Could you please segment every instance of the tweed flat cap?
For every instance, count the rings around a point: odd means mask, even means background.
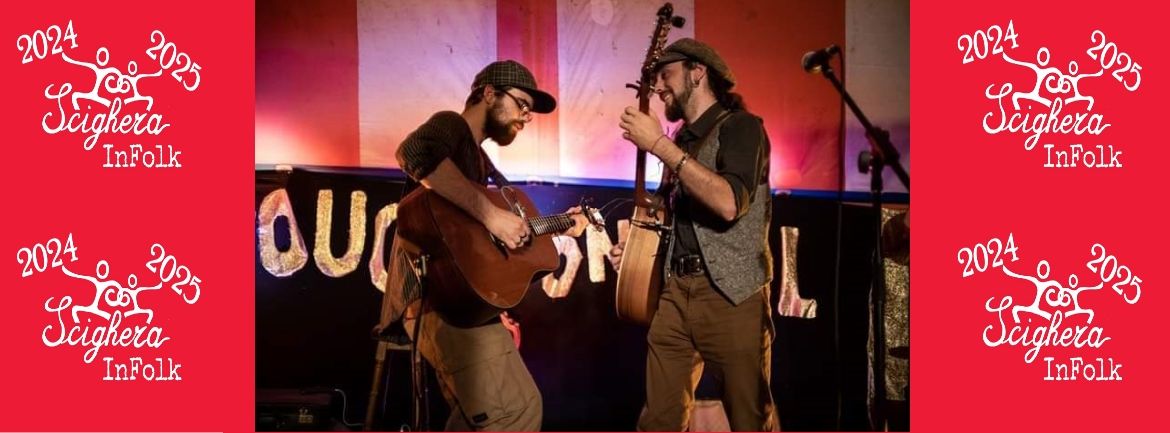
[[[708,45],[690,38],[681,38],[672,43],[664,49],[663,54],[655,64],[655,68],[660,68],[669,63],[689,59],[697,61],[703,64],[734,86],[735,80],[733,73],[716,51]]]
[[[534,101],[532,111],[539,113],[550,113],[556,108],[556,100],[551,95],[538,89],[534,76],[525,66],[513,60],[505,60],[491,63],[478,73],[475,77],[471,89],[476,89],[486,85],[515,87],[524,90],[532,96]]]

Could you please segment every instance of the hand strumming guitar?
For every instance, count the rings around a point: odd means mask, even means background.
[[[492,235],[505,244],[508,249],[516,249],[525,244],[529,239],[530,233],[528,224],[525,220],[509,211],[497,207],[491,206],[482,222]]]

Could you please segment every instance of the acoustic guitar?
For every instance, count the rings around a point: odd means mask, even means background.
[[[495,206],[514,212],[528,222],[532,235],[528,242],[516,249],[509,249],[489,232],[487,228],[465,211],[428,188],[418,188],[403,198],[398,207],[398,236],[414,244],[427,256],[422,280],[428,303],[450,323],[460,326],[473,326],[482,324],[495,317],[504,309],[512,308],[522,300],[531,283],[559,268],[559,258],[552,239],[553,235],[574,226],[579,214],[563,214],[540,216],[531,199],[521,191],[512,187],[492,188],[477,185]],[[590,224],[604,227],[604,222],[598,210],[582,205],[582,212]]]
[[[636,166],[634,192],[634,211],[630,221],[630,229],[624,248],[616,285],[616,308],[619,318],[648,326],[656,310],[662,282],[662,269],[665,258],[663,236],[669,236],[671,228],[664,200],[661,196],[648,194],[645,187],[646,151],[639,149],[636,155]],[[647,114],[654,83],[654,67],[661,55],[671,26],[681,28],[685,23],[685,19],[674,15],[672,5],[668,2],[659,9],[652,39],[641,69],[641,75],[637,84],[627,85],[637,91],[640,111]]]

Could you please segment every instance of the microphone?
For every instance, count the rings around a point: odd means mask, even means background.
[[[803,57],[801,62],[804,70],[810,73],[820,73],[822,68],[826,67],[829,60],[840,51],[839,47],[834,44],[823,49],[806,52]]]

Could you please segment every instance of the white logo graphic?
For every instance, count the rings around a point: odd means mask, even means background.
[[[56,105],[42,116],[41,127],[47,134],[70,133],[87,134],[83,144],[84,151],[89,151],[99,144],[105,151],[104,168],[181,168],[181,152],[172,144],[145,145],[141,143],[120,144],[102,141],[103,134],[120,134],[129,136],[160,135],[172,124],[165,122],[162,114],[153,112],[156,97],[142,93],[139,86],[141,80],[161,77],[166,72],[188,91],[194,92],[201,83],[201,68],[186,52],[179,52],[173,42],[167,42],[162,31],[156,30],[150,34],[150,42],[157,45],[145,50],[145,55],[158,63],[158,71],[139,74],[139,61],[128,59],[125,72],[111,65],[111,50],[103,45],[96,50],[92,61],[65,52],[78,47],[78,36],[73,29],[73,22],[69,21],[64,32],[56,25],[17,37],[17,47],[25,53],[21,62],[25,64],[60,56],[61,64],[87,69],[93,73],[93,81],[50,83],[44,89],[44,97]]]
[[[120,94],[133,92],[133,96],[122,101],[124,105],[139,101],[147,101],[147,112],[153,107],[153,97],[140,95],[138,88],[138,81],[143,78],[162,76],[163,69],[151,74],[137,75],[137,63],[132,60],[128,62],[127,69],[128,74],[121,73],[117,68],[109,67],[103,67],[108,63],[109,53],[106,47],[100,47],[96,56],[96,64],[74,60],[62,52],[61,56],[64,61],[91,69],[96,75],[93,89],[88,92],[73,92],[72,97],[73,110],[79,110],[78,99],[87,99],[107,107],[111,104],[110,100],[100,96],[102,89],[111,94]]]
[[[1032,151],[1046,134],[1101,135],[1111,124],[1106,122],[1104,114],[1094,111],[1098,101],[1095,97],[1082,92],[1081,80],[1105,78],[1106,72],[1129,91],[1136,91],[1140,87],[1142,67],[1127,53],[1121,52],[1116,43],[1107,41],[1105,34],[1099,30],[1092,31],[1089,42],[1098,44],[1084,52],[1100,68],[1094,72],[1081,73],[1081,67],[1077,60],[1070,60],[1064,70],[1051,65],[1052,55],[1050,48],[1042,46],[1036,50],[1034,63],[1023,59],[1029,56],[1014,57],[1007,52],[1018,47],[1014,23],[1009,21],[1006,31],[997,25],[958,37],[958,49],[964,53],[963,64],[997,57],[1007,65],[1018,68],[1026,68],[1035,74],[1034,80],[1023,83],[990,83],[984,92],[985,97],[995,102],[996,108],[987,112],[982,119],[983,130],[991,135],[1007,132],[1029,134],[1024,141],[1025,150]],[[1087,145],[1083,143],[1062,144],[1044,143],[1046,158],[1044,168],[1123,168],[1122,151],[1111,144]]]
[[[100,305],[103,301],[107,306],[116,308],[133,305],[133,309],[122,316],[129,317],[138,314],[146,314],[146,323],[150,324],[153,319],[153,310],[140,308],[137,295],[142,291],[157,290],[162,287],[162,283],[149,287],[137,288],[137,276],[131,273],[127,279],[128,289],[123,287],[116,281],[108,281],[104,279],[108,276],[109,264],[103,259],[96,266],[96,278],[77,274],[62,266],[62,272],[71,277],[91,282],[94,286],[96,292],[92,303],[86,306],[78,305],[74,306],[71,311],[74,322],[80,322],[78,315],[79,311],[90,313],[108,320],[112,314],[101,309]]]
[[[145,348],[159,349],[172,338],[164,336],[163,328],[157,324],[155,310],[144,306],[143,299],[161,300],[147,293],[159,291],[166,285],[187,304],[194,304],[200,298],[200,279],[186,266],[182,265],[159,244],[153,244],[150,250],[153,258],[146,263],[146,268],[160,278],[158,284],[140,287],[137,274],[129,274],[124,284],[110,278],[110,266],[107,260],[98,260],[92,276],[68,269],[65,264],[77,261],[77,250],[71,233],[63,243],[57,238],[18,250],[17,261],[23,267],[22,278],[60,268],[63,275],[79,281],[81,286],[93,289],[93,298],[85,297],[75,302],[72,296],[49,297],[44,304],[45,311],[54,315],[56,320],[43,328],[40,339],[48,347],[71,346],[87,347],[82,359],[85,364],[94,363],[103,347],[116,346],[139,349]],[[110,356],[101,357],[105,365],[103,380],[113,381],[132,380],[163,381],[182,380],[178,370],[183,366],[170,358],[156,357],[158,368],[151,362],[144,363],[142,357],[130,357],[125,363]]]
[[[1013,233],[1009,235],[1006,242],[996,238],[974,246],[961,248],[958,254],[958,262],[964,266],[963,278],[997,268],[1013,281],[1027,282],[1027,286],[1035,289],[1034,296],[1019,303],[1011,295],[991,296],[984,305],[984,310],[997,316],[995,321],[983,329],[982,340],[989,347],[1031,346],[1024,352],[1024,363],[1032,364],[1045,346],[1098,350],[1113,337],[1106,337],[1104,327],[1093,325],[1097,313],[1082,304],[1082,295],[1103,289],[1108,285],[1128,304],[1135,304],[1140,297],[1142,280],[1127,266],[1119,264],[1116,257],[1107,253],[1102,244],[1095,244],[1090,248],[1093,259],[1086,263],[1086,267],[1100,278],[1100,283],[1090,286],[1081,286],[1077,274],[1070,274],[1065,282],[1050,278],[1051,266],[1047,260],[1039,260],[1034,276],[1018,273],[1009,269],[1007,264],[1019,260]],[[1098,381],[1123,380],[1120,371],[1122,364],[1107,356],[1096,357],[1097,365],[1080,357],[1071,357],[1066,361],[1045,355],[1046,373],[1043,380],[1094,380]]]

